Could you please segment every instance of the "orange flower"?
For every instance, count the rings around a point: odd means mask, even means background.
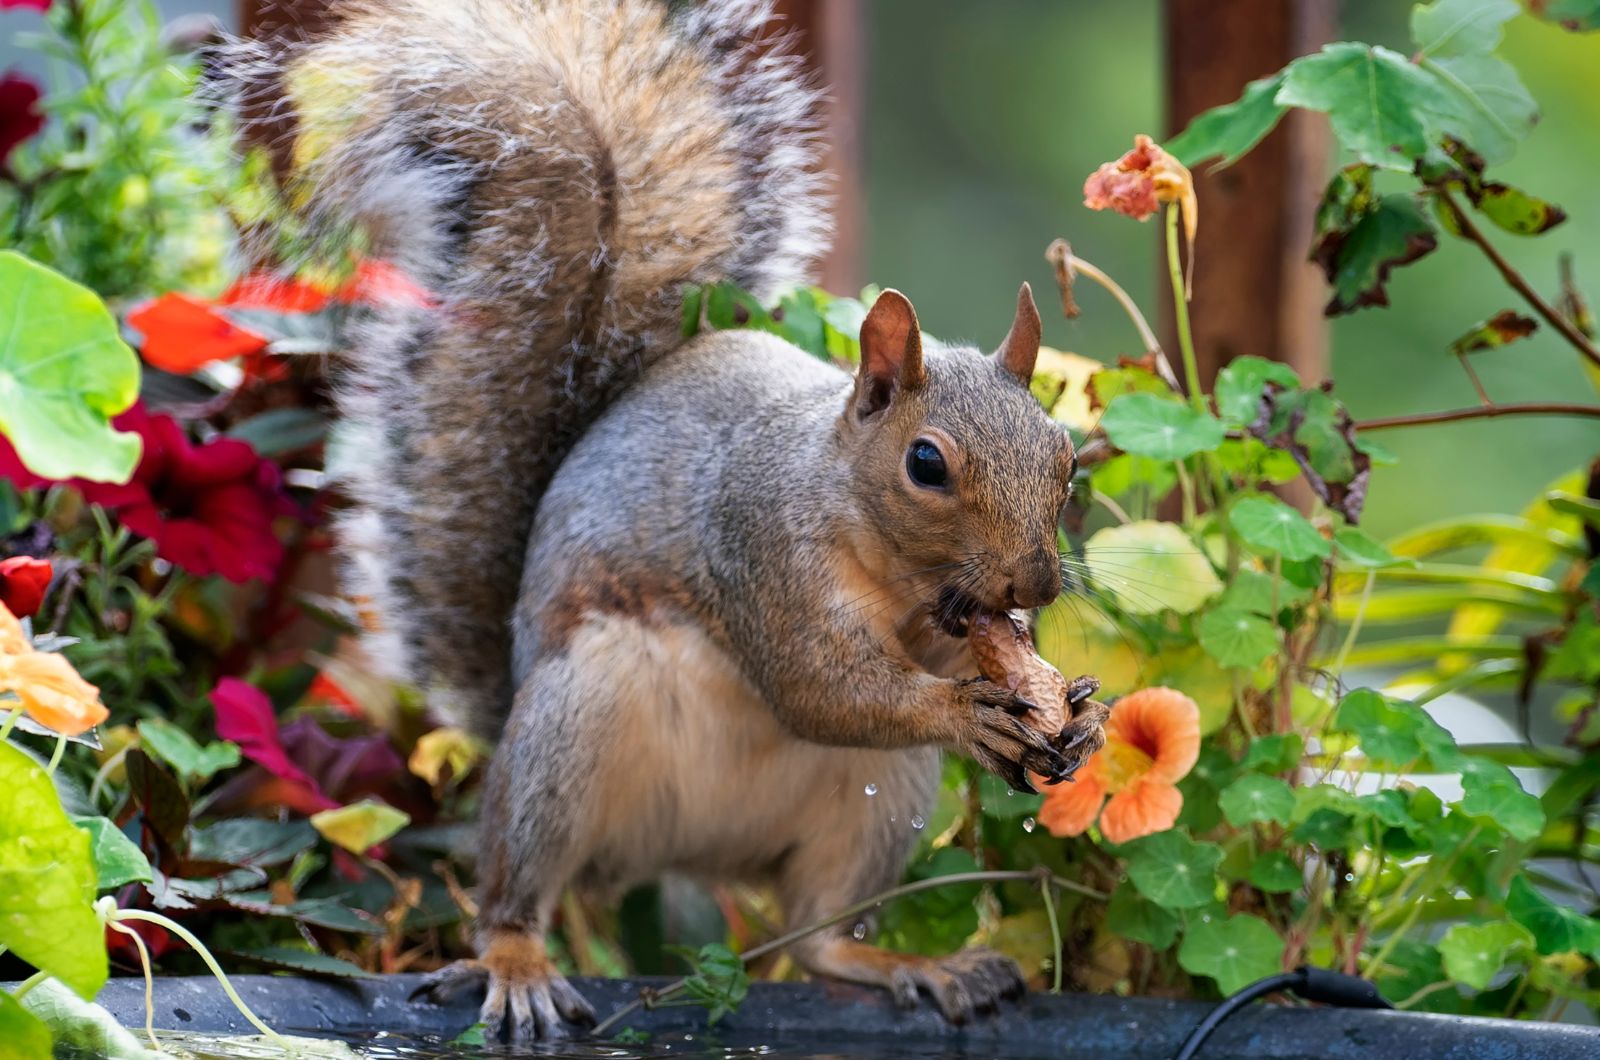
[[[1191,698],[1171,688],[1153,687],[1135,691],[1117,702],[1105,727],[1106,745],[1079,770],[1075,782],[1048,787],[1038,819],[1054,836],[1081,835],[1098,817],[1102,836],[1118,844],[1173,827],[1184,802],[1175,784],[1193,768],[1198,756],[1200,735],[1198,707]]]
[[[1085,205],[1092,210],[1110,209],[1141,221],[1153,214],[1161,203],[1178,203],[1183,224],[1191,268],[1198,223],[1198,203],[1191,172],[1144,133],[1135,136],[1135,147],[1116,161],[1103,164],[1086,181],[1084,187]]]
[[[0,654],[6,655],[30,652],[32,647],[17,616],[2,602],[0,602]]]
[[[109,713],[100,702],[98,689],[83,679],[62,655],[47,652],[31,651],[21,654],[0,655],[0,690],[11,692],[19,698],[26,713],[39,724],[65,735],[77,735],[104,721]]]

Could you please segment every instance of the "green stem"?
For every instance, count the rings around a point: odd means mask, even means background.
[[[1058,994],[1062,991],[1063,975],[1064,946],[1057,913],[1054,891],[1049,880],[1041,880],[1040,885],[1041,896],[1045,906],[1052,939],[1052,993]]]
[[[137,931],[113,921],[108,921],[108,927],[128,937],[138,953],[145,985],[145,995],[146,1017],[145,1028],[146,1034],[156,1052],[162,1052],[161,1044],[155,1033],[154,1022],[153,976],[151,959],[144,941]]]
[[[6,741],[24,711],[24,707],[20,703],[9,710],[4,722],[0,726],[0,742]]]
[[[1166,247],[1170,282],[1173,295],[1176,327],[1187,387],[1191,404],[1198,410],[1207,412],[1204,394],[1201,388],[1188,311],[1183,278],[1178,235],[1179,205],[1169,204],[1166,211]]]
[[[59,765],[68,742],[66,736],[58,736],[52,755],[46,768],[47,775],[53,775]]]
[[[42,970],[36,972],[23,981],[11,995],[13,999],[19,1001],[29,993],[35,987],[49,977],[48,973]]]
[[[1375,570],[1369,570],[1356,613],[1353,618],[1331,672],[1337,678],[1343,674],[1345,663],[1356,641],[1362,626],[1365,612],[1369,604],[1375,582],[1376,574]]]
[[[239,995],[215,958],[200,939],[180,924],[170,918],[160,914],[141,910],[119,909],[113,906],[105,915],[108,922],[114,922],[131,920],[149,922],[160,926],[176,935],[194,949],[217,979],[225,994],[245,1019],[287,1053],[294,1054],[294,1049],[288,1041],[260,1020]]]
[[[1147,352],[1155,357],[1158,369],[1164,380],[1175,390],[1179,387],[1169,361],[1149,324],[1136,304],[1123,288],[1102,270],[1073,253],[1065,240],[1057,239],[1047,249],[1045,257],[1068,277],[1080,273],[1102,286],[1120,305],[1138,332]]]
[[[1363,971],[1369,979],[1380,970],[1393,950],[1414,925],[1428,904],[1425,900],[1418,899],[1411,902],[1405,918],[1391,933],[1377,953],[1366,965]],[[1448,873],[1462,852],[1466,849],[1482,830],[1482,825],[1475,827],[1444,861],[1439,869],[1439,876]]]

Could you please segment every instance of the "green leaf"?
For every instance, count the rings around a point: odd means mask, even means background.
[[[1375,569],[1393,566],[1404,562],[1391,553],[1387,547],[1358,528],[1346,526],[1335,531],[1333,542],[1341,560],[1358,567]]]
[[[278,821],[255,818],[225,818],[191,831],[190,856],[196,860],[222,862],[227,864],[269,867],[289,862],[316,843],[317,831],[304,820]]]
[[[696,952],[684,953],[684,948],[673,948],[688,958],[694,970],[683,982],[684,993],[692,1000],[708,1009],[707,1023],[714,1024],[735,1010],[747,995],[749,984],[748,975],[741,959],[724,945],[714,943],[703,946]]]
[[[96,293],[13,251],[0,251],[0,321],[6,322],[0,344],[0,433],[11,440],[24,466],[41,477],[61,480],[75,478],[122,483],[128,481],[140,457],[139,436],[112,430],[109,420],[133,404],[139,390],[138,358],[120,338],[116,322]]]
[[[1576,951],[1600,960],[1600,922],[1569,907],[1551,901],[1534,888],[1522,874],[1512,880],[1506,899],[1506,910],[1512,919],[1532,932],[1539,955],[1549,955]]]
[[[1422,59],[1420,68],[1434,78],[1439,86],[1443,105],[1432,115],[1437,127],[1454,139],[1471,147],[1487,162],[1497,164],[1509,160],[1537,122],[1539,109],[1512,66],[1501,58],[1491,55],[1469,55],[1450,58]]]
[[[1331,554],[1332,545],[1297,511],[1275,498],[1252,496],[1238,500],[1229,511],[1229,524],[1251,550],[1266,556],[1278,555],[1293,561],[1325,558]]]
[[[1537,838],[1546,826],[1546,816],[1539,800],[1525,791],[1510,770],[1502,764],[1475,757],[1464,757],[1459,763],[1463,786],[1462,811],[1470,816],[1487,818],[1514,838],[1525,842]]]
[[[1295,768],[1299,765],[1304,749],[1304,739],[1299,733],[1290,732],[1260,736],[1252,741],[1242,762],[1243,768],[1269,774],[1283,773]]]
[[[312,975],[339,978],[375,978],[375,974],[347,961],[324,954],[290,946],[268,946],[244,950],[230,950],[234,956],[269,966]]]
[[[1213,449],[1227,436],[1223,424],[1213,416],[1174,400],[1151,394],[1123,394],[1114,399],[1106,409],[1101,421],[1102,428],[1115,445],[1123,451],[1162,460],[1181,460],[1196,453]]]
[[[1284,851],[1269,851],[1264,853],[1251,865],[1247,878],[1251,885],[1266,893],[1291,893],[1299,889],[1304,881],[1302,869]]]
[[[227,436],[240,439],[250,444],[261,457],[273,457],[307,448],[325,440],[329,427],[328,419],[318,411],[297,407],[281,407],[266,410],[238,423],[227,431]]]
[[[979,926],[977,903],[982,889],[978,883],[942,886],[908,896],[885,906],[880,921],[880,936],[891,948],[932,955],[947,953],[961,945]],[[975,871],[981,868],[970,853],[953,847],[943,847],[923,861],[914,862],[907,874],[908,882]]]
[[[1297,59],[1287,68],[1285,82],[1275,98],[1275,102],[1328,113],[1337,139],[1367,163],[1381,167],[1409,171],[1414,160],[1422,156],[1433,140],[1427,115],[1447,110],[1450,103],[1436,81],[1401,55],[1386,48],[1350,42],[1328,44],[1318,53]]]
[[[107,978],[108,968],[103,929],[93,907],[97,890],[97,875],[90,854],[90,835],[70,822],[45,771],[22,751],[0,742],[0,943],[36,968],[55,976],[85,998],[93,998]]]
[[[1375,690],[1363,688],[1351,691],[1341,700],[1333,721],[1334,728],[1355,735],[1362,751],[1369,759],[1395,767],[1403,766],[1431,756],[1440,757],[1454,751],[1454,740],[1424,710],[1412,704],[1390,699]]]
[[[149,753],[170,765],[180,774],[193,781],[204,781],[221,770],[237,766],[241,760],[240,751],[237,745],[227,741],[220,741],[201,746],[181,727],[164,719],[146,719],[139,722],[138,728],[141,744]]]
[[[1430,57],[1446,57],[1460,55],[1489,54],[1497,48],[1503,35],[1502,25],[1520,11],[1516,0],[1437,0],[1428,4],[1419,4],[1413,8],[1410,23],[1412,40],[1419,54]]]
[[[1252,355],[1245,355],[1232,359],[1217,375],[1214,394],[1219,414],[1225,423],[1236,426],[1243,426],[1253,423],[1258,417],[1263,393],[1268,382],[1284,387],[1298,387],[1301,380],[1288,365]]]
[[[1287,825],[1295,808],[1295,793],[1286,782],[1276,777],[1253,773],[1248,773],[1238,778],[1222,791],[1219,801],[1223,814],[1230,824],[1240,827],[1253,822],[1271,822]]]
[[[116,888],[131,882],[151,882],[153,878],[151,864],[135,842],[131,840],[109,819],[97,816],[73,817],[78,827],[89,833],[91,840],[91,854],[97,873],[97,888],[102,891]]]
[[[1232,915],[1225,918],[1214,918],[1189,926],[1178,952],[1179,965],[1192,974],[1211,976],[1224,994],[1232,994],[1257,980],[1280,972],[1284,948],[1283,939],[1264,921],[1252,915]]]
[[[360,854],[392,837],[411,821],[408,814],[384,803],[371,799],[364,799],[359,802],[313,814],[309,820],[314,828],[327,839],[352,853]]]
[[[1211,902],[1215,897],[1217,869],[1222,859],[1221,848],[1210,842],[1197,842],[1180,831],[1169,830],[1129,842],[1122,848],[1127,858],[1128,877],[1143,895],[1164,908],[1173,909],[1194,908]]]
[[[697,284],[684,284],[681,289],[683,294],[683,301],[681,321],[681,333],[684,338],[694,337],[700,330],[702,309],[704,300],[704,286]]]
[[[1533,947],[1534,939],[1528,930],[1517,922],[1501,920],[1483,924],[1456,924],[1448,930],[1438,944],[1445,972],[1454,980],[1478,990],[1486,989],[1494,977],[1505,965]]]
[[[1275,625],[1266,619],[1242,610],[1220,608],[1208,612],[1201,617],[1197,625],[1198,640],[1202,648],[1222,666],[1237,668],[1254,668],[1278,649],[1278,637]]]
[[[1192,613],[1222,590],[1222,585],[1206,556],[1180,528],[1167,522],[1141,521],[1100,529],[1083,546],[1083,557],[1096,586],[1106,591],[1124,611],[1134,614],[1155,614],[1168,610],[1181,614]]]
[[[1538,235],[1563,222],[1568,216],[1559,206],[1503,183],[1494,182],[1484,184],[1481,191],[1473,200],[1474,206],[1493,223],[1504,230],[1519,235]]]
[[[1409,195],[1392,194],[1383,197],[1357,213],[1345,224],[1323,225],[1319,211],[1319,239],[1313,251],[1313,260],[1321,265],[1335,293],[1323,312],[1330,317],[1367,306],[1388,306],[1386,284],[1393,269],[1414,262],[1438,247],[1433,224]]]
[[[1582,32],[1600,29],[1600,0],[1526,0],[1527,10],[1534,16],[1557,24],[1571,31]]]
[[[1191,169],[1207,159],[1221,156],[1217,167],[1229,165],[1248,152],[1272,130],[1287,108],[1275,100],[1285,75],[1280,73],[1248,83],[1241,97],[1235,102],[1215,107],[1199,115],[1179,134],[1164,144],[1165,150]]]
[[[45,979],[36,985],[21,1001],[22,1006],[49,1028],[57,1046],[63,1048],[63,1055],[79,1055],[117,1060],[165,1060],[166,1054],[148,1050],[103,1007],[81,998],[56,979]],[[77,1051],[69,1054],[65,1047],[74,1047]]]
[[[0,990],[0,1060],[52,1060],[52,1038],[48,1027],[28,1011],[8,993]]]
[[[1142,896],[1130,882],[1122,881],[1112,894],[1106,910],[1106,928],[1117,936],[1145,943],[1159,950],[1163,950],[1170,946],[1177,936],[1179,924],[1177,915]]]

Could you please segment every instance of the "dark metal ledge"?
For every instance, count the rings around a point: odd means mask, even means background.
[[[717,1038],[726,1044],[762,1044],[781,1048],[811,1045],[837,1057],[881,1055],[884,1045],[933,1047],[943,1057],[1116,1059],[1170,1057],[1210,1007],[1205,1003],[1083,995],[1036,995],[964,1028],[950,1028],[930,1007],[901,1012],[880,992],[845,985],[756,983],[741,1009],[718,1025]],[[1217,1060],[1366,1060],[1559,1060],[1600,1057],[1600,1028],[1421,1014],[1255,1005],[1231,1018],[1210,1039],[1200,1055]],[[347,982],[258,975],[233,977],[241,996],[269,1024],[288,1033],[342,1035],[382,1030],[398,1034],[453,1036],[476,1020],[476,1002],[466,1000],[444,1007],[405,1000],[419,977],[406,975]],[[156,984],[155,1026],[176,1031],[253,1033],[211,978],[162,978]],[[656,1035],[703,1031],[704,1011],[693,1008],[668,1008],[631,1015],[623,1024]],[[143,980],[112,979],[97,1000],[128,1026],[144,1023]],[[575,983],[603,1016],[633,999],[645,980],[583,979]]]

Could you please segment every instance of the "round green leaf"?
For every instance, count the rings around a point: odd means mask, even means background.
[[[192,780],[206,780],[220,770],[238,765],[241,760],[239,746],[228,741],[218,741],[202,746],[181,727],[164,719],[146,719],[137,724],[141,743],[147,752],[164,761],[185,777]]]
[[[1246,354],[1232,360],[1218,373],[1214,390],[1214,395],[1219,414],[1226,423],[1237,426],[1244,426],[1254,423],[1259,414],[1260,405],[1266,384],[1270,381],[1285,387],[1297,387],[1300,381],[1294,370],[1285,364]]]
[[[1179,964],[1192,974],[1207,975],[1214,979],[1224,994],[1232,994],[1257,980],[1280,972],[1284,946],[1283,939],[1264,921],[1252,915],[1233,915],[1225,918],[1214,918],[1195,924],[1188,929],[1178,953]]]
[[[1458,924],[1451,927],[1438,944],[1445,971],[1450,978],[1478,990],[1486,989],[1493,978],[1507,963],[1533,947],[1534,939],[1528,929],[1513,921],[1500,920],[1484,924]]]
[[[1436,80],[1400,54],[1384,47],[1352,42],[1339,42],[1326,45],[1321,52],[1296,59],[1287,69],[1284,84],[1274,99],[1278,103],[1327,112],[1337,139],[1366,162],[1379,167],[1410,171],[1412,161],[1422,155],[1432,142],[1430,116],[1451,111],[1452,102]]]
[[[91,853],[96,870],[98,889],[102,891],[116,888],[131,882],[151,882],[154,876],[148,860],[138,846],[131,840],[109,818],[95,817],[74,817],[74,822],[91,836]]]
[[[1258,497],[1245,497],[1233,505],[1228,515],[1230,525],[1251,549],[1262,555],[1278,555],[1287,560],[1298,561],[1324,558],[1330,555],[1332,546],[1305,517],[1276,498]]]
[[[1088,539],[1082,553],[1096,585],[1109,593],[1121,609],[1133,614],[1154,614],[1169,610],[1181,614],[1192,613],[1224,588],[1202,550],[1178,527],[1170,523],[1143,521],[1103,528]]]
[[[0,943],[35,967],[54,976],[85,998],[93,998],[107,978],[108,967],[103,928],[92,907],[97,893],[97,875],[90,854],[90,835],[73,825],[62,808],[50,778],[40,766],[14,746],[0,742]]]
[[[1470,816],[1487,818],[1515,838],[1525,842],[1538,837],[1545,828],[1546,817],[1543,807],[1538,799],[1524,791],[1514,774],[1502,764],[1478,758],[1464,757],[1459,764],[1463,786],[1462,811]]]
[[[1142,894],[1158,905],[1170,909],[1186,909],[1203,905],[1215,899],[1216,875],[1223,853],[1216,844],[1196,841],[1180,831],[1169,830],[1136,840],[1126,845],[1128,877]]]
[[[1283,851],[1269,851],[1264,853],[1251,865],[1247,878],[1250,883],[1261,891],[1269,893],[1289,893],[1298,889],[1304,881],[1302,869]]]
[[[87,288],[13,251],[0,251],[0,414],[0,432],[12,442],[23,464],[35,474],[52,479],[81,478],[96,481],[127,482],[141,454],[138,435],[113,430],[108,420],[133,404],[139,388],[138,358],[120,338],[116,322],[100,298]]]
[[[1544,955],[1579,951],[1600,961],[1600,922],[1570,907],[1551,901],[1532,886],[1524,876],[1519,875],[1512,880],[1506,899],[1506,910],[1512,919],[1532,933],[1539,954]]]
[[[1362,751],[1368,758],[1393,766],[1403,766],[1427,756],[1438,758],[1452,757],[1454,743],[1449,734],[1421,709],[1412,704],[1390,699],[1371,689],[1355,689],[1341,700],[1333,722],[1336,729],[1355,735]]]
[[[1198,622],[1197,630],[1200,646],[1217,662],[1225,667],[1253,668],[1275,652],[1279,646],[1275,625],[1266,619],[1246,611],[1229,608],[1218,608],[1203,615]]]
[[[1280,824],[1288,824],[1295,809],[1295,793],[1286,782],[1279,778],[1252,773],[1248,773],[1238,778],[1222,791],[1219,801],[1224,817],[1236,827],[1255,822],[1271,821]]]
[[[1150,394],[1135,393],[1121,395],[1111,401],[1100,421],[1102,428],[1115,445],[1122,451],[1163,460],[1180,460],[1196,453],[1213,449],[1223,441],[1226,432],[1222,423],[1215,417],[1171,398]]]
[[[1256,738],[1250,743],[1242,763],[1244,768],[1266,773],[1283,773],[1298,766],[1304,751],[1304,738],[1298,733],[1285,733],[1264,735]]]
[[[1158,949],[1165,949],[1176,939],[1179,924],[1177,915],[1144,897],[1129,882],[1125,881],[1114,890],[1107,907],[1106,928],[1121,937],[1148,944]]]

